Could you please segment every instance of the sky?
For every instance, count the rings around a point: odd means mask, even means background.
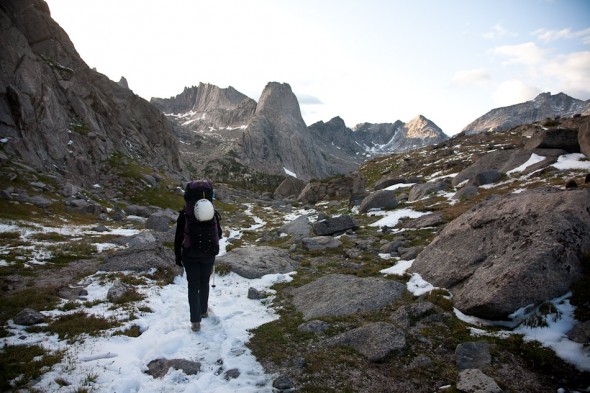
[[[299,101],[306,125],[340,116],[350,128],[362,122],[379,123],[407,122],[419,115],[429,118],[449,135],[457,134],[469,123],[494,108],[525,102],[544,92],[565,93],[577,99],[590,100],[590,0],[412,0],[167,0],[47,0],[53,17],[67,32],[84,61],[114,81],[124,76],[135,93],[148,100],[152,97],[168,98],[180,94],[185,87],[208,83],[224,88],[231,86],[257,101],[268,82],[288,82]]]

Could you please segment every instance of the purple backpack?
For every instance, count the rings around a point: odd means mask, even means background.
[[[185,221],[183,245],[184,250],[190,255],[197,256],[213,256],[219,254],[219,239],[221,238],[220,215],[216,209],[213,219],[206,221],[199,221],[195,218],[194,211],[194,207],[196,202],[201,199],[207,199],[212,202],[213,198],[213,184],[208,180],[197,180],[187,184],[184,195],[185,203],[184,211]]]

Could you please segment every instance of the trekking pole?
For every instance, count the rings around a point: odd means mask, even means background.
[[[216,287],[215,282],[215,265],[213,265],[212,276],[212,280],[211,287],[214,288]]]

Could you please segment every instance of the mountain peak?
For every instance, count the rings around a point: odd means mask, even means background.
[[[422,115],[418,115],[417,117],[406,123],[407,133],[407,138],[418,138],[422,139],[427,138],[436,138],[445,135],[443,131],[434,123]]]
[[[264,89],[260,97],[255,114],[260,115],[268,116],[276,118],[281,117],[287,117],[296,122],[305,124],[302,117],[298,101],[289,84],[287,83],[269,82]]]

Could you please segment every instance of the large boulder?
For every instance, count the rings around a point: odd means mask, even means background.
[[[456,307],[464,313],[488,319],[503,319],[519,308],[562,295],[568,291],[572,283],[582,277],[582,259],[590,255],[590,190],[586,189],[565,191],[543,188],[496,198],[473,208],[448,224],[435,239],[416,259],[411,269],[436,286],[447,288],[452,292]]]
[[[297,197],[301,192],[305,186],[305,182],[294,177],[288,176],[277,188],[272,196],[276,199],[283,199],[289,197],[297,198]]]
[[[449,191],[452,187],[451,180],[448,178],[446,178],[441,180],[419,184],[414,185],[411,189],[408,198],[408,202],[416,201],[430,195],[438,193],[440,191]]]
[[[217,258],[215,263],[228,263],[231,267],[232,271],[241,276],[250,279],[259,278],[267,274],[288,273],[295,270],[292,259],[290,257],[288,252],[282,249],[268,246],[259,246],[255,247],[251,246],[232,250],[226,254]]]
[[[339,345],[348,346],[354,349],[363,355],[371,362],[380,362],[386,359],[391,353],[402,350],[406,348],[406,337],[404,331],[386,322],[376,322],[345,332],[326,340],[325,345]]]
[[[359,212],[364,213],[372,209],[393,209],[397,207],[398,203],[396,196],[396,192],[393,190],[378,190],[365,197],[361,203],[359,210]]]
[[[169,248],[163,246],[156,242],[137,245],[132,248],[119,250],[105,257],[104,262],[99,265],[99,270],[108,272],[115,271],[132,271],[142,273],[146,273],[153,269],[160,269],[165,271],[171,269],[178,274],[182,274],[182,269],[174,264],[174,252]]]
[[[296,240],[300,240],[310,235],[312,230],[312,225],[307,215],[303,215],[298,217],[294,220],[283,225],[278,231],[279,233],[284,234],[290,235]]]
[[[317,222],[313,225],[313,229],[317,236],[326,236],[343,233],[351,229],[355,229],[359,226],[352,216],[348,215],[344,215],[336,217],[330,218]]]
[[[580,152],[580,146],[578,142],[578,130],[566,128],[557,128],[555,129],[541,130],[536,132],[528,141],[524,148],[529,150],[538,148],[549,149],[561,149],[566,151],[569,153],[576,153]]]
[[[381,278],[362,278],[350,275],[334,274],[325,276],[315,281],[293,290],[293,305],[302,313],[305,320],[309,320],[324,317],[342,316],[376,310],[385,307],[401,297],[407,287],[402,283]]]

